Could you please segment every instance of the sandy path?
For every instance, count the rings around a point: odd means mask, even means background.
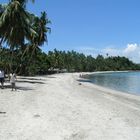
[[[77,82],[78,74],[59,74],[43,77],[36,77],[33,79],[20,79],[17,84],[20,88],[16,91],[12,92],[9,88],[3,89],[5,90],[0,89],[0,113],[0,123],[0,140],[140,140],[140,96],[127,95],[121,94],[117,92],[109,90],[104,91],[104,89],[82,81],[82,85],[79,85],[79,80]]]

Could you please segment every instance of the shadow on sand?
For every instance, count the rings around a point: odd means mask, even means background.
[[[17,86],[17,90],[24,90],[22,91],[34,90],[33,88],[25,87],[21,87]]]
[[[23,83],[21,82],[25,83],[38,84],[46,84],[44,82],[36,81],[31,81],[21,80],[17,82],[19,83]]]
[[[51,76],[47,76],[47,78],[57,78],[52,76]]]
[[[90,82],[91,83],[93,81],[85,79],[76,80],[79,82]]]
[[[44,81],[44,80],[40,78],[41,79],[37,78],[25,77],[21,77],[17,78],[20,79],[31,80],[40,80]]]
[[[23,91],[31,90],[35,90],[32,88],[28,87],[24,87],[16,86],[16,89],[19,90],[25,90]],[[5,89],[11,89],[11,85],[4,85],[3,91]],[[0,87],[1,89],[1,85]]]
[[[18,86],[18,83],[23,83],[24,86],[24,83],[35,84],[45,84],[45,82],[39,81],[43,79],[39,79],[29,78],[31,79],[25,78],[18,78],[17,82],[16,83],[16,89],[18,90],[22,90],[26,91],[29,90],[33,90],[33,88],[32,87],[28,87],[27,85],[27,87],[23,86]],[[9,80],[6,79],[5,82],[3,89],[11,89],[11,85]],[[29,79],[27,80],[21,80],[23,79]],[[1,84],[0,87],[2,90]]]

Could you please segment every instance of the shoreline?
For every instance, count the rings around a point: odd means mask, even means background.
[[[85,85],[83,86],[86,86],[86,88],[92,88],[98,90],[107,95],[111,96],[115,96],[116,98],[119,97],[124,99],[126,98],[130,100],[135,101],[140,105],[140,96],[136,94],[133,94],[129,93],[116,90],[108,88],[109,87],[105,87],[89,82],[91,81],[88,79],[84,77],[84,78],[82,77],[77,78],[79,77],[76,78],[79,80],[84,80],[79,82]],[[89,73],[85,73],[82,75],[87,75],[101,73],[108,73],[112,72],[111,73],[115,71],[109,71],[107,72],[97,72],[93,73],[95,72]],[[88,80],[89,80],[89,81],[85,82],[84,81],[85,79]],[[119,72],[124,72],[122,71],[116,71]],[[129,71],[124,71],[127,72]],[[140,110],[139,108],[138,110]]]
[[[0,90],[0,112],[5,112],[5,114],[0,114],[0,139],[5,140],[20,140],[18,139],[27,140],[70,140],[112,140],[138,140],[140,136],[140,98],[136,96],[132,95],[123,94],[121,95],[112,90],[106,91],[100,87],[98,87],[92,84],[84,82],[80,84],[79,77],[79,73],[59,73],[61,74],[48,75],[44,76],[28,77],[21,77],[21,79],[18,79],[17,86],[19,87],[17,91],[12,92],[8,89]]]
[[[88,82],[94,85],[95,85],[95,87],[99,88],[97,89],[102,89],[104,91],[110,92],[110,91],[114,92],[118,92],[120,94],[126,94],[131,95],[140,96],[138,93],[131,93],[119,90],[107,87],[100,85],[97,84],[92,82],[91,80],[86,77],[92,75],[96,74],[94,75],[99,74],[114,73],[122,73],[133,72],[135,71],[100,71],[102,72],[98,71],[100,72],[90,72],[80,73],[79,79],[80,78],[84,80],[90,80],[86,82]]]

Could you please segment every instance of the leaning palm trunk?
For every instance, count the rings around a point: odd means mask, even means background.
[[[3,35],[0,41],[0,50],[2,47],[2,42],[4,41],[4,37]]]
[[[10,64],[9,65],[10,71],[13,71],[11,72],[16,71],[14,69],[14,64],[13,66],[14,62],[14,47],[11,46],[10,50],[11,54]]]
[[[10,69],[11,70],[12,70],[14,61],[14,57],[17,57],[14,55],[14,51],[17,47],[18,48],[24,44],[25,40],[25,37],[28,41],[32,36],[36,36],[37,34],[32,28],[30,24],[30,15],[26,11],[21,3],[21,1],[19,0],[11,0],[11,1],[5,8],[3,12],[0,17],[0,31],[1,39],[0,44],[3,44],[1,43],[6,42],[7,45],[11,46],[10,49],[11,53],[11,57],[9,65]]]
[[[18,65],[15,71],[19,73],[20,74],[24,73],[22,72],[24,71],[26,70],[23,70],[27,68],[28,67],[30,67],[30,65],[34,65],[35,63],[35,56],[36,50],[38,47],[38,45],[37,44],[31,45],[33,44],[26,46],[27,47],[23,50],[22,51],[21,57],[20,58],[20,62],[19,67]],[[26,65],[26,68],[25,68],[25,64]],[[24,63],[26,62],[26,64]],[[23,60],[25,61],[22,61]]]
[[[17,65],[15,70],[17,73],[17,71],[22,64],[22,62],[20,66],[20,61],[16,62],[15,63],[16,55],[15,50],[19,50],[21,47],[21,51],[23,53],[19,55],[22,57],[18,59],[20,60],[21,58],[21,63],[24,58],[30,58],[28,59],[27,60],[27,64],[30,64],[33,60],[35,64],[35,60],[33,59],[36,49],[40,46],[46,41],[47,43],[47,37],[46,33],[51,29],[45,26],[49,23],[50,23],[45,12],[41,13],[41,17],[38,17],[26,11],[26,2],[29,0],[9,0],[9,3],[3,8],[2,9],[0,15],[0,39],[1,37],[0,44],[0,48],[2,44],[2,43],[6,43],[6,45],[11,46],[10,48],[11,54],[10,52],[11,59],[10,57],[9,68],[11,72],[16,64]],[[29,44],[34,48],[31,48],[31,53],[30,51],[30,47],[28,51],[28,47],[22,50],[21,46],[25,46],[22,44],[25,44],[26,40],[28,45]],[[34,0],[30,0],[33,1],[34,3]],[[30,57],[29,55],[30,53]]]

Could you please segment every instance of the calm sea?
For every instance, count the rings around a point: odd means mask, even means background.
[[[89,75],[87,77],[92,83],[105,87],[116,90],[129,93],[131,94],[135,94],[140,95],[140,72],[114,72],[110,73],[104,73]]]

